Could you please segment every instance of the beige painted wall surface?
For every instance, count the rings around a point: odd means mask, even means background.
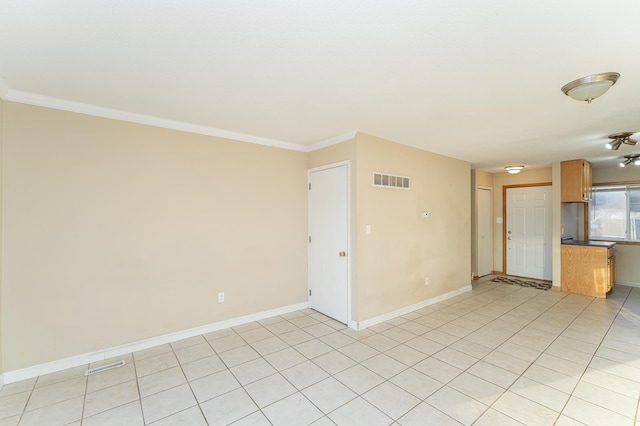
[[[475,185],[478,187],[493,188],[493,180],[494,174],[489,172],[478,170],[474,170],[475,174]]]
[[[4,178],[4,227],[2,256],[4,372],[232,318],[306,301],[307,219],[306,174],[308,154],[13,103],[4,102]],[[216,300],[217,292],[226,292],[226,302],[219,305]]]
[[[324,148],[310,152],[308,155],[308,167],[310,169],[346,161],[350,161],[350,175],[351,179],[350,186],[350,246],[349,252],[350,276],[351,308],[352,321],[357,321],[357,303],[358,299],[357,284],[357,268],[356,268],[358,256],[357,237],[357,189],[355,177],[357,168],[356,149],[356,139],[354,139]]]
[[[616,269],[616,281],[620,281],[640,284],[640,264],[637,259],[640,259],[640,245],[631,245],[617,244]],[[603,168],[593,168],[593,174],[592,178],[594,183],[620,182],[627,181],[640,181],[640,173],[637,167],[628,167],[622,168],[618,166]]]
[[[493,188],[493,174],[489,172],[478,170],[471,170],[471,182],[472,180],[471,191],[472,221],[471,226],[471,270],[474,275],[477,275],[478,267],[477,237],[478,213],[478,209],[477,192],[479,187],[488,188]]]
[[[2,337],[2,328],[4,313],[4,309],[2,303],[2,247],[2,202],[3,196],[2,192],[3,184],[2,158],[4,133],[3,130],[3,121],[4,101],[0,98],[0,374],[4,373],[3,364],[3,353],[4,347]]]
[[[313,151],[308,154],[308,167],[309,169],[343,161],[350,160],[352,164],[352,171],[355,166],[354,163],[356,159],[356,139],[352,139],[341,143],[317,150]]]
[[[471,184],[469,163],[405,146],[364,134],[358,133],[357,138],[358,258],[358,322],[470,285],[470,237],[471,209],[469,193]],[[411,177],[411,190],[372,187],[372,175],[374,171]],[[371,234],[366,236],[365,225],[371,225]],[[422,218],[423,210],[431,213],[429,218]],[[426,276],[430,277],[430,286],[425,286]]]
[[[525,169],[518,174],[500,173],[493,174],[493,219],[494,231],[493,235],[494,239],[494,271],[503,272],[503,225],[496,223],[496,218],[503,216],[503,186],[548,182],[552,182],[552,169],[550,167],[542,169]],[[553,215],[560,215],[559,208],[557,212],[554,210]],[[503,224],[505,219],[503,217]]]

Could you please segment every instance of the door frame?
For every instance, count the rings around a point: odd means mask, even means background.
[[[357,321],[354,320],[352,314],[352,264],[351,260],[352,256],[351,243],[351,221],[352,216],[351,211],[351,160],[346,160],[316,167],[307,170],[307,187],[309,187],[311,180],[311,173],[326,170],[343,166],[347,167],[347,249],[347,326],[352,329],[357,330]],[[308,259],[307,274],[307,300],[310,306],[309,296],[311,279],[310,273],[311,257],[311,251],[309,248],[309,242],[307,237],[307,255]],[[310,199],[309,192],[307,192],[307,206],[308,210],[307,215],[307,236],[310,237],[311,216],[310,211]]]
[[[529,187],[552,186],[552,182],[542,182],[540,183],[521,184],[509,185],[503,185],[502,190],[502,215],[503,219],[502,228],[502,255],[503,259],[502,266],[502,275],[507,275],[507,260],[506,256],[507,246],[506,234],[507,228],[507,198],[506,194],[508,189],[517,188]],[[552,213],[553,216],[553,210]]]
[[[480,225],[478,220],[479,212],[479,194],[481,190],[488,191],[490,196],[489,207],[490,228],[489,233],[491,241],[491,267],[489,271],[489,275],[493,273],[494,269],[494,243],[493,220],[493,200],[494,202],[493,188],[486,186],[476,186],[476,213],[475,234],[476,244],[475,248],[476,254],[476,272],[477,276],[473,278],[477,280],[480,276],[479,247],[479,235]]]

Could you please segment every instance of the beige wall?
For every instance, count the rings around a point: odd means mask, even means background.
[[[493,188],[493,175],[492,173],[479,170],[471,170],[471,200],[472,212],[471,235],[471,270],[473,275],[477,277],[478,269],[477,234],[478,216],[478,208],[477,195],[479,187],[488,188]],[[494,197],[492,189],[492,199]]]
[[[306,185],[307,153],[303,153],[13,103],[4,102],[3,210],[2,331],[4,372],[253,313],[306,301],[307,277],[307,204]],[[226,303],[217,304],[216,293],[226,292]]]
[[[616,280],[619,282],[624,282],[640,284],[640,264],[637,259],[640,259],[640,245],[617,244],[616,269]],[[630,166],[623,168],[617,166],[602,168],[593,168],[593,183],[640,181],[640,173],[638,167]]]
[[[470,183],[470,163],[434,154],[364,134],[358,133],[356,138],[357,148],[357,191],[358,299],[358,320],[362,321],[470,285],[470,236],[471,210],[469,193]],[[374,171],[411,177],[411,190],[403,190],[372,187],[372,175]],[[371,225],[371,234],[366,236],[365,225]],[[422,211],[430,212],[430,218],[422,218]],[[425,287],[425,277],[430,277],[430,285]]]
[[[2,147],[2,243],[0,348],[2,371],[10,371],[241,316],[307,301],[307,169],[350,159],[352,178],[352,249],[353,320],[360,322],[469,285],[471,256],[470,164],[366,135],[309,154],[14,103],[0,103]],[[413,185],[410,191],[374,188],[371,184],[373,170],[411,176]],[[218,305],[216,293],[226,292],[226,302]],[[365,224],[372,225],[372,235],[365,235]],[[421,217],[423,210],[432,214],[427,220]]]
[[[3,142],[4,135],[3,128],[4,119],[3,121],[4,101],[0,98],[0,375],[5,371],[3,367],[3,353],[4,347],[2,335],[4,311],[2,301],[3,286],[2,285],[2,230],[3,226],[2,219],[2,214],[3,184],[2,160]]]
[[[503,225],[496,222],[496,219],[503,216],[503,186],[528,184],[537,183],[552,182],[552,170],[550,167],[541,169],[525,169],[518,174],[500,173],[493,174],[493,213],[494,217],[493,221],[494,229],[493,237],[494,243],[494,271],[503,272]],[[553,215],[560,215],[559,209],[554,208]]]

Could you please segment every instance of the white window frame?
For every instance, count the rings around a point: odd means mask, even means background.
[[[625,234],[625,238],[614,238],[610,237],[593,235],[591,231],[591,225],[594,215],[595,202],[592,202],[589,206],[589,217],[588,224],[585,225],[589,230],[589,238],[593,240],[603,240],[614,241],[623,243],[640,244],[640,230],[636,230],[636,235],[638,239],[630,239],[630,234],[632,225],[631,218],[631,209],[629,191],[632,190],[640,190],[640,182],[627,182],[625,183],[606,183],[598,184],[593,186],[593,193],[594,199],[597,192],[603,192],[606,190],[612,190],[626,193],[625,194],[625,220],[626,218]]]

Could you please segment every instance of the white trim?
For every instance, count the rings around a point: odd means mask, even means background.
[[[319,171],[338,167],[346,165],[350,170],[350,166],[351,162],[350,160],[345,160],[343,161],[337,162],[324,165],[313,168],[307,170],[308,174],[308,179],[311,172],[315,172]],[[350,179],[350,172],[349,174],[348,173]],[[350,189],[349,191],[349,196],[350,194]]]
[[[334,145],[350,140],[354,139],[356,137],[357,131],[352,129],[351,131],[332,137],[309,146],[308,149],[309,152],[317,150]]]
[[[631,287],[640,288],[640,282],[626,281],[624,281],[616,280],[615,284],[618,285],[628,286]]]
[[[2,387],[5,383],[4,378],[4,374],[0,374],[0,387]]]
[[[423,308],[443,301],[467,292],[472,290],[472,285],[468,285],[461,288],[424,301],[395,310],[376,317],[374,317],[358,323],[358,330],[362,330],[375,325]]]
[[[160,345],[240,325],[308,308],[308,301],[291,305],[231,319],[160,336],[118,346],[91,353],[83,354],[21,369],[5,372],[3,376],[4,383],[11,383],[91,363],[127,354]]]
[[[169,129],[211,136],[262,145],[303,152],[309,152],[344,142],[355,138],[358,131],[352,130],[335,136],[308,146],[300,144],[273,139],[201,125],[142,114],[57,98],[16,90],[10,90],[0,76],[0,98],[13,102],[38,106],[89,115]]]
[[[0,76],[0,98],[6,101],[9,91],[8,87],[2,78]]]
[[[492,187],[482,186],[477,186],[477,189],[488,190],[493,191],[493,188]]]
[[[352,309],[352,283],[351,279],[352,267],[351,258],[352,260],[351,239],[351,223],[352,219],[351,212],[351,160],[347,160],[339,162],[333,163],[313,168],[307,170],[307,183],[310,184],[310,173],[338,167],[347,166],[347,214],[348,218],[347,223],[347,288],[347,326],[353,329],[357,329],[357,322],[353,320]],[[307,276],[308,290],[310,290],[309,284],[311,283],[309,265],[311,264],[310,251],[308,248],[308,267]],[[310,199],[308,195],[308,232],[310,228]],[[308,299],[310,307],[310,300]]]
[[[9,90],[6,99],[13,102],[45,107],[95,116],[142,124],[199,134],[229,139],[297,151],[308,152],[308,147],[302,145],[236,132],[205,126],[141,114],[93,105],[14,90]]]

